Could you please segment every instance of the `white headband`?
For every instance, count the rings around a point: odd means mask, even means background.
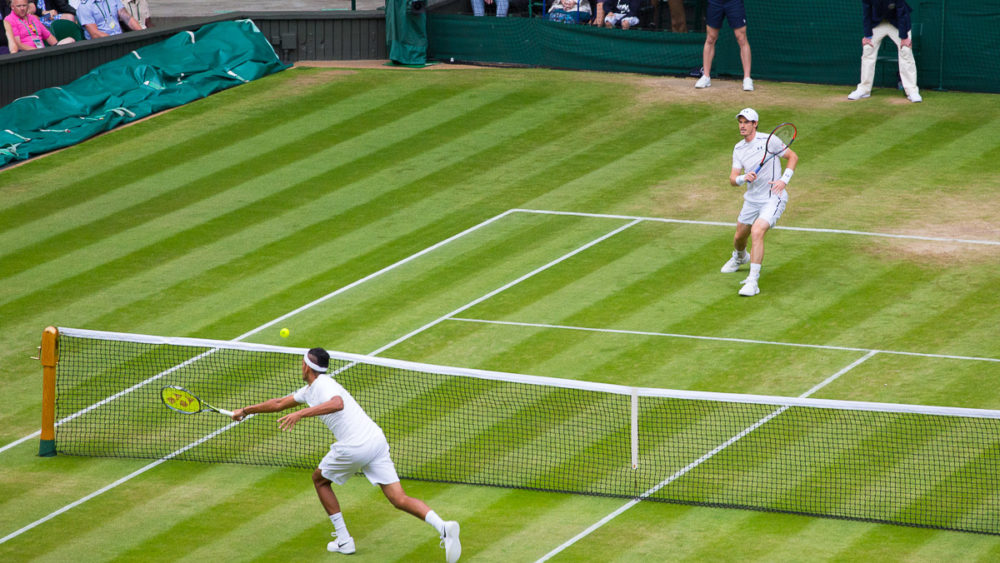
[[[304,354],[303,360],[307,366],[311,368],[314,371],[318,373],[325,373],[328,368],[322,367],[310,360],[308,352]]]

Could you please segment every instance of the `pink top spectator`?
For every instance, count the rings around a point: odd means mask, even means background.
[[[12,12],[3,19],[10,24],[12,34],[17,38],[25,45],[34,45],[36,49],[43,47],[47,39],[51,34],[48,30],[35,15],[29,14],[23,19]]]

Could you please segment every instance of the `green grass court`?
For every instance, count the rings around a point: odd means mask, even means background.
[[[848,103],[844,87],[759,82],[751,94],[724,80],[697,94],[690,79],[509,69],[293,69],[222,93],[0,173],[0,378],[8,404],[0,413],[0,539],[0,561],[139,560],[317,561],[338,558],[324,550],[332,528],[315,497],[307,470],[192,462],[37,456],[42,370],[33,355],[46,325],[332,349],[428,363],[653,388],[824,398],[1000,410],[1000,307],[995,294],[1000,275],[1000,176],[1000,106],[995,95],[925,91],[923,104],[907,104],[899,92],[879,90],[868,100]],[[627,500],[404,480],[406,491],[462,525],[463,561],[603,561],[805,560],[990,561],[1000,558],[1000,537],[793,515],[645,502],[619,512]],[[745,300],[735,294],[745,273],[718,273],[729,254],[742,192],[727,183],[739,109],[755,107],[765,133],[782,120],[797,124],[800,161],[779,228],[768,234],[760,296]],[[336,489],[359,550],[351,561],[444,560],[430,527],[392,508],[363,477]]]

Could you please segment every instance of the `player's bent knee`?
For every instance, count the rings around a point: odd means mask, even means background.
[[[312,474],[312,479],[314,486],[319,487],[328,485],[332,482],[323,475],[321,470],[317,468]]]

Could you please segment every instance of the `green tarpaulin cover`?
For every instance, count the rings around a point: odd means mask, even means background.
[[[43,89],[30,96],[20,98],[0,109],[0,166],[75,144],[95,135],[162,110],[182,105],[220,91],[285,69],[267,40],[250,20],[211,23],[194,32],[181,32],[162,42],[141,48],[121,58],[98,67],[66,86]]]

